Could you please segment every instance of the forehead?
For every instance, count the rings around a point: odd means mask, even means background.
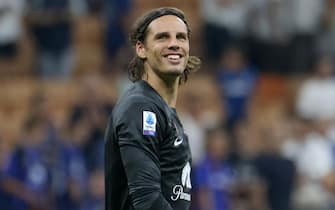
[[[148,29],[149,33],[154,33],[152,34],[163,32],[173,32],[178,33],[182,32],[183,33],[187,33],[187,27],[185,23],[178,17],[173,15],[167,15],[158,18],[154,20],[149,24]]]

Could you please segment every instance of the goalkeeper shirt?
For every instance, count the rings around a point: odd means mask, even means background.
[[[174,108],[169,107],[163,99],[146,81],[141,80],[136,82],[122,95],[114,108],[107,127],[105,138],[105,210],[185,210],[189,209],[191,198],[191,154],[187,135],[185,134],[181,123]]]

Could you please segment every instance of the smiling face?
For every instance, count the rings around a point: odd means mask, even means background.
[[[144,60],[144,66],[146,74],[150,77],[151,74],[155,74],[162,79],[172,78],[173,79],[177,78],[185,71],[189,56],[189,43],[187,27],[183,21],[174,15],[166,15],[156,19],[149,24],[146,38],[143,43],[138,41],[136,45],[136,52],[138,56]]]

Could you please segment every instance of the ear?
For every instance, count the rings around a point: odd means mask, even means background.
[[[139,41],[138,40],[135,47],[136,49],[136,53],[140,58],[144,59],[146,58],[146,54],[145,47],[143,43]]]

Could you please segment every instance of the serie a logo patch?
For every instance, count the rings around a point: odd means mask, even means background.
[[[143,135],[155,136],[156,134],[156,125],[157,121],[156,114],[152,112],[148,111],[143,111]]]

